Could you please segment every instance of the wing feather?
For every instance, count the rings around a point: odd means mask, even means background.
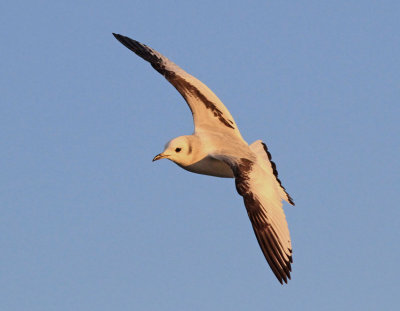
[[[245,158],[235,159],[220,155],[219,159],[231,166],[235,176],[235,182],[238,193],[243,197],[247,212],[260,247],[268,263],[279,282],[283,284],[284,281],[286,284],[291,277],[292,250],[289,230],[282,207],[282,199],[273,184],[276,180],[269,171],[264,169],[256,163]]]
[[[195,132],[204,131],[213,131],[234,133],[239,139],[243,140],[235,122],[228,110],[214,93],[204,84],[199,80],[186,72],[174,63],[160,53],[149,47],[139,42],[128,37],[113,33],[116,39],[120,41],[126,47],[151,64],[153,68],[165,77],[178,91],[186,101],[192,113],[195,127]]]

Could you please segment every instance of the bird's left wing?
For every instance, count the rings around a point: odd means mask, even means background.
[[[160,53],[142,43],[122,35],[113,33],[116,39],[120,41],[126,47],[151,64],[153,68],[165,77],[178,91],[185,99],[192,113],[195,127],[195,132],[206,131],[234,134],[243,141],[243,139],[233,118],[228,110],[214,93],[204,84],[199,80],[186,72],[174,63]]]
[[[271,170],[265,168],[255,162],[245,158],[236,158],[225,156],[212,156],[224,162],[230,166],[234,174],[237,191],[243,198],[249,218],[261,249],[268,263],[276,277],[280,283],[287,282],[290,277],[292,258],[292,252],[291,241],[288,227],[282,205],[282,199],[277,188],[278,184]]]

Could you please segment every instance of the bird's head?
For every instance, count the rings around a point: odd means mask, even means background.
[[[170,160],[181,166],[187,166],[193,163],[193,142],[190,136],[181,136],[171,140],[166,144],[163,152],[157,155],[153,159],[153,161],[159,160],[165,158]]]

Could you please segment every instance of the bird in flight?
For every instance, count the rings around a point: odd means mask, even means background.
[[[286,283],[290,277],[292,258],[292,249],[289,231],[282,205],[282,199],[293,205],[293,200],[286,191],[278,177],[276,166],[265,143],[259,140],[249,145],[242,137],[233,118],[225,106],[213,92],[204,84],[193,76],[189,74],[167,58],[153,49],[141,43],[123,35],[113,33],[116,39],[129,49],[148,62],[173,85],[186,101],[193,115],[194,127],[194,134],[174,138],[167,143],[163,152],[155,156],[153,160],[168,159],[189,172],[219,177],[235,178],[237,192],[243,197],[244,203],[256,237],[264,256],[277,279],[281,284]]]

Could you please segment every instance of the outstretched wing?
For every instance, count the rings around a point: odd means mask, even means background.
[[[262,251],[267,261],[273,272],[281,284],[286,283],[290,277],[292,258],[292,252],[291,241],[288,227],[282,205],[282,200],[277,187],[277,183],[272,173],[252,161],[245,158],[235,159],[222,156],[216,157],[229,165],[234,173],[236,186],[238,192],[243,198],[255,234]]]
[[[234,120],[228,110],[214,93],[203,83],[182,69],[160,53],[145,45],[128,37],[112,33],[118,40],[129,49],[150,63],[152,67],[165,77],[178,91],[185,99],[192,113],[196,132],[202,131],[223,132],[235,133],[241,140],[241,135]]]

